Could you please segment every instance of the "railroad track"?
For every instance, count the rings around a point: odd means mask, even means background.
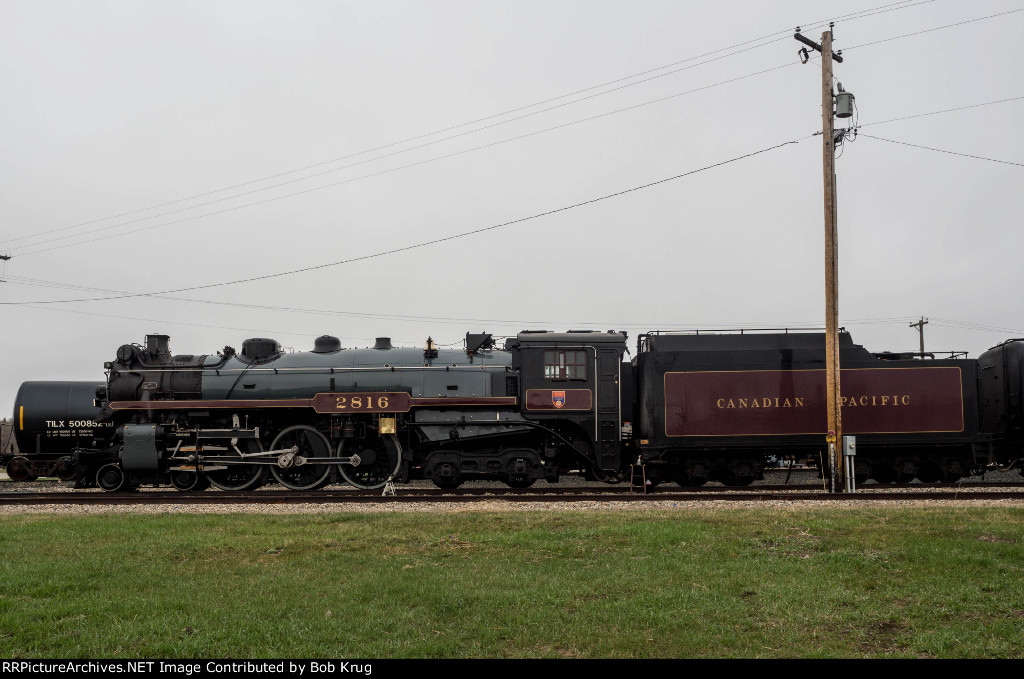
[[[271,490],[248,492],[211,491],[192,493],[169,490],[147,490],[123,493],[14,491],[0,494],[0,505],[128,505],[277,504],[371,504],[437,502],[465,503],[499,500],[519,502],[571,502],[706,501],[846,501],[919,500],[1024,499],[1024,483],[971,483],[942,487],[914,485],[863,488],[855,494],[832,494],[811,486],[789,486],[662,488],[646,494],[620,486],[531,489],[491,488],[468,488],[455,490],[409,487],[399,488],[396,495],[383,496],[380,490],[325,490],[304,492]]]

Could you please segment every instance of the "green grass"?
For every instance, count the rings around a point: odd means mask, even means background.
[[[14,657],[1024,657],[1024,508],[761,509],[534,513],[247,515],[8,516],[0,533],[0,655]]]

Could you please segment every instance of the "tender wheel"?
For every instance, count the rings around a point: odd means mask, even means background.
[[[383,487],[389,478],[398,473],[401,463],[401,445],[394,435],[379,436],[372,434],[363,439],[343,439],[339,444],[337,451],[339,457],[358,455],[360,459],[360,465],[343,464],[339,467],[342,477],[352,486],[363,489],[374,489]]]
[[[170,473],[170,479],[171,485],[179,491],[188,492],[200,492],[205,490],[209,487],[209,483],[206,478],[194,471],[177,470]]]
[[[106,492],[115,492],[127,489],[126,476],[118,463],[109,463],[99,468],[96,477],[96,485]]]
[[[271,443],[271,451],[279,451],[293,447],[298,447],[296,455],[307,459],[332,457],[332,447],[327,437],[314,428],[306,425],[297,425],[286,428]],[[276,480],[289,489],[303,491],[321,488],[330,481],[331,464],[313,464],[296,465],[285,468],[276,465],[271,467],[271,473]]]
[[[264,467],[258,464],[227,464],[225,469],[204,471],[205,476],[214,487],[227,491],[235,491],[254,490],[263,484],[264,476]],[[254,439],[239,441],[236,450],[219,457],[231,462],[233,457],[238,458],[238,451],[249,454],[262,452],[263,448],[261,443]],[[216,465],[216,460],[210,460],[207,464]]]

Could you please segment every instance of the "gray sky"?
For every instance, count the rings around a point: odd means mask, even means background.
[[[793,27],[819,41],[823,22],[837,17],[835,47],[846,51],[834,74],[856,96],[862,132],[837,161],[840,246],[840,317],[855,339],[874,351],[916,349],[918,336],[908,323],[927,315],[926,349],[980,352],[1006,338],[1024,336],[1019,277],[1024,238],[1019,226],[1024,134],[1019,123],[1024,99],[884,124],[884,120],[1024,96],[1017,52],[1024,30],[1021,0],[710,2],[453,2],[6,2],[0,36],[0,74],[5,92],[0,131],[0,253],[13,255],[0,269],[0,302],[38,302],[111,296],[81,287],[136,293],[178,290],[349,260],[529,217],[678,175],[790,141],[798,143],[610,199],[426,247],[262,281],[177,293],[178,300],[147,297],[2,307],[0,413],[9,413],[22,380],[97,379],[119,345],[166,332],[176,353],[209,353],[252,336],[267,336],[304,351],[324,332],[341,337],[344,346],[369,346],[375,336],[391,336],[396,344],[455,343],[468,331],[510,335],[522,329],[614,328],[636,333],[649,329],[821,326],[824,319],[821,143],[820,60],[799,65]],[[880,141],[867,135],[1016,163],[1000,164]],[[884,42],[875,42],[1001,13],[1008,14]]]

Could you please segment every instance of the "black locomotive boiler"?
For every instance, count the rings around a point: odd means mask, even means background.
[[[215,355],[172,355],[167,335],[148,335],[144,345],[122,345],[107,367],[107,381],[75,404],[53,397],[70,383],[25,383],[15,404],[16,437],[25,457],[10,464],[37,464],[43,455],[80,481],[114,491],[145,483],[169,483],[182,490],[201,490],[210,484],[226,490],[249,490],[269,481],[307,491],[339,480],[364,489],[422,478],[449,489],[471,479],[493,479],[518,488],[576,472],[607,481],[621,480],[638,459],[651,481],[698,485],[710,480],[743,486],[760,477],[769,459],[784,458],[825,466],[824,336],[805,332],[649,333],[640,336],[635,357],[626,361],[626,333],[525,331],[497,346],[490,334],[467,334],[463,349],[437,348],[429,337],[424,348],[397,348],[381,337],[373,348],[343,349],[335,337],[321,336],[310,352],[287,353],[272,339],[248,339],[237,354],[230,346]],[[1007,341],[975,360],[871,353],[841,333],[843,432],[858,435],[857,480],[950,482],[981,469],[1016,465],[1024,452],[1024,340]],[[93,428],[62,440],[39,422],[74,422],[73,412],[89,413]]]

